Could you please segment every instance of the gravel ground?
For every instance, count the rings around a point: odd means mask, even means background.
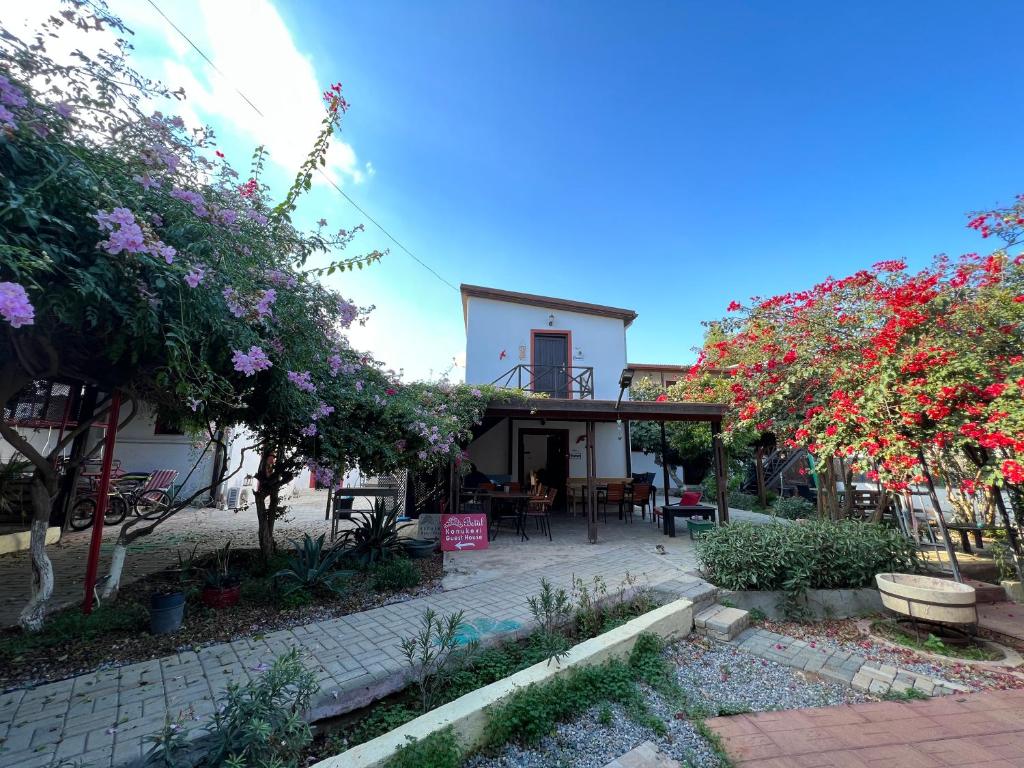
[[[865,696],[838,684],[810,679],[803,674],[732,648],[697,638],[687,638],[666,648],[666,658],[676,663],[678,678],[692,703],[702,705],[712,713],[721,708],[734,712],[800,708],[867,701]],[[558,725],[554,733],[532,749],[510,744],[495,756],[475,756],[466,763],[466,768],[600,768],[649,739],[664,753],[693,768],[718,768],[721,764],[710,745],[683,714],[672,708],[656,693],[648,690],[646,696],[651,712],[667,724],[668,732],[662,737],[628,719],[620,707],[612,705],[612,723],[600,724],[600,705],[576,720]]]
[[[836,620],[802,624],[791,622],[765,622],[764,627],[768,630],[806,641],[810,644],[825,650],[837,648],[858,653],[871,661],[889,664],[917,673],[965,685],[973,691],[1024,687],[1024,678],[998,671],[983,668],[977,663],[966,664],[952,660],[940,662],[923,656],[911,649],[892,646],[875,641],[859,633],[855,620]]]

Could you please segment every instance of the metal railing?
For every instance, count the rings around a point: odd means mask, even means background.
[[[593,367],[586,366],[543,365],[518,364],[506,373],[494,380],[491,385],[502,387],[523,389],[547,394],[552,397],[575,399],[594,399]]]

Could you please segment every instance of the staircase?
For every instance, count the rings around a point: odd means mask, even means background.
[[[763,459],[764,476],[765,488],[780,487],[783,474],[792,467],[806,455],[806,448],[795,449],[778,448]],[[756,466],[752,463],[749,468],[741,488],[744,493],[758,494]]]

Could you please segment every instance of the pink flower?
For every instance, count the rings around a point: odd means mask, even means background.
[[[272,313],[271,307],[276,300],[276,290],[271,288],[266,290],[257,304],[256,310],[258,315],[262,318],[271,315]]]
[[[148,251],[145,241],[145,237],[132,212],[128,208],[118,207],[109,212],[99,211],[94,216],[98,223],[101,231],[111,232],[108,239],[99,243],[110,255],[116,255],[122,252],[135,253],[142,253]]]
[[[0,314],[12,327],[17,328],[34,323],[34,309],[23,286],[17,283],[9,282],[0,282]]]
[[[232,360],[235,370],[243,373],[247,376],[253,376],[256,372],[268,369],[272,367],[272,363],[260,347],[255,345],[250,347],[247,353],[237,350],[233,351],[233,355]]]
[[[342,357],[338,354],[333,354],[328,358],[328,362],[332,378],[337,376],[342,366]]]
[[[195,288],[203,281],[205,274],[205,265],[201,264],[197,264],[192,267],[190,272],[186,275],[184,279],[187,285],[191,288]]]
[[[339,315],[339,320],[343,328],[349,328],[358,315],[358,308],[352,303],[343,299],[339,299],[337,307]]]
[[[311,375],[309,371],[298,372],[288,371],[287,376],[288,380],[301,390],[307,392],[314,392],[316,388],[311,379]]]
[[[335,411],[334,407],[329,405],[322,401],[320,401],[317,408],[312,415],[312,419],[315,421],[329,415]]]
[[[238,292],[234,288],[230,287],[225,288],[222,294],[227,304],[229,311],[236,317],[243,317],[246,313],[245,308],[240,304]]]

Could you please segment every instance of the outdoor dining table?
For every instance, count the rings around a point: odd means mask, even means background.
[[[672,537],[676,537],[675,522],[676,517],[700,517],[704,520],[714,519],[717,511],[714,506],[699,503],[694,505],[671,504],[663,505],[662,510],[663,534]]]
[[[487,516],[488,531],[490,531],[492,508],[495,501],[502,502],[511,502],[517,513],[517,522],[521,535],[524,539],[529,540],[525,532],[525,515],[528,501],[534,497],[533,493],[521,491],[515,492],[493,490],[495,491],[477,491],[478,495],[484,500],[484,510]]]

